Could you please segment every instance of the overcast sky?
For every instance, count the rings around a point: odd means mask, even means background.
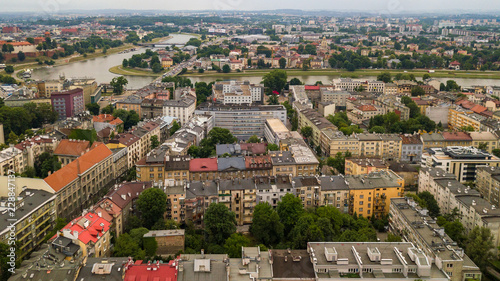
[[[67,10],[82,9],[87,10],[112,9],[151,10],[155,9],[162,10],[253,10],[276,9],[291,9],[344,11],[351,10],[373,12],[379,14],[388,14],[403,11],[430,11],[443,12],[460,10],[464,12],[469,11],[485,11],[500,10],[500,0],[401,0],[270,0],[180,0],[66,0],[0,0],[0,12],[33,11],[57,12]]]

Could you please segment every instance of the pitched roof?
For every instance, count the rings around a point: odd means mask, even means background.
[[[96,164],[113,154],[112,153],[111,150],[105,145],[99,142],[98,146],[89,151],[70,163],[59,170],[53,173],[44,179],[46,183],[50,186],[57,192],[74,180],[78,178],[79,174],[82,174]]]
[[[216,171],[218,170],[217,159],[218,158],[199,158],[195,159],[191,159],[189,165],[189,171],[192,172],[201,172]]]
[[[358,108],[358,109],[362,111],[375,111],[377,110],[376,107],[375,107],[372,105],[361,105],[356,107]]]
[[[128,205],[130,201],[138,197],[142,191],[151,187],[153,183],[149,182],[128,182],[130,183],[125,183],[121,185],[111,189],[111,191],[104,197],[108,198],[115,204],[122,209]]]
[[[467,133],[463,132],[455,132],[451,133],[449,132],[443,132],[442,135],[445,140],[450,141],[457,141],[461,140],[468,141],[472,141],[472,139]]]
[[[89,212],[83,216],[78,217],[66,225],[62,230],[71,230],[70,234],[73,235],[75,231],[78,233],[78,238],[82,243],[87,244],[91,241],[95,243],[109,230],[110,226],[110,222],[107,221],[93,212]]]
[[[86,152],[90,147],[90,142],[86,140],[79,140],[63,139],[59,144],[54,151],[54,155],[64,155],[79,156]],[[94,147],[96,146],[95,144]]]

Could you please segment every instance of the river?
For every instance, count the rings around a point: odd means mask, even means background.
[[[113,77],[119,76],[108,71],[112,66],[120,65],[125,58],[129,58],[134,54],[138,54],[144,52],[145,48],[140,48],[133,52],[111,55],[68,64],[49,68],[38,68],[33,71],[32,78],[40,80],[58,79],[59,75],[64,75],[68,78],[74,78],[91,77],[96,79],[98,83],[109,83]],[[479,79],[457,78],[451,78],[457,82],[461,87],[468,87],[476,85],[500,86],[500,79]],[[263,76],[235,77],[223,77],[219,78],[209,77],[191,77],[187,76],[193,83],[202,81],[208,83],[217,79],[228,80],[248,80],[252,83],[260,83]],[[133,89],[138,89],[150,83],[155,77],[133,76],[125,76],[129,82],[126,88]],[[322,75],[320,76],[289,76],[290,79],[295,77],[308,84],[313,84],[317,81],[321,81],[324,84],[331,84],[333,79],[339,78],[336,76]],[[162,42],[183,45],[193,36],[185,34],[171,34],[172,38]],[[361,78],[364,80],[375,80],[374,75]],[[444,84],[449,78],[435,78]]]
[[[434,78],[437,80],[445,84],[447,80],[455,80],[457,84],[463,87],[468,87],[480,85],[489,86],[500,86],[500,79],[485,79],[463,78]],[[194,83],[199,82],[204,82],[208,83],[213,81],[217,79],[228,80],[233,80],[242,81],[247,80],[254,84],[262,82],[262,76],[231,77],[208,77],[192,76],[194,77],[185,76],[188,78]],[[320,76],[289,76],[288,79],[296,78],[300,79],[304,83],[309,85],[314,84],[318,81],[321,81],[324,85],[331,84],[333,79],[337,79],[340,77],[338,75],[334,76],[322,75]],[[378,78],[374,76],[368,76],[361,78],[357,78],[354,80],[375,80]]]
[[[111,67],[122,64],[123,59],[128,59],[134,54],[144,53],[145,48],[138,48],[136,51],[119,54],[118,53],[110,55],[87,60],[49,68],[39,68],[33,70],[32,79],[43,80],[58,79],[60,75],[64,75],[68,78],[79,78],[88,77],[95,78],[98,83],[109,83],[113,78],[121,75],[114,74],[108,71]],[[134,89],[138,89],[150,83],[155,77],[133,76],[125,76],[129,82],[126,88]],[[172,38],[160,43],[166,43],[166,42],[180,45],[184,45],[193,36],[185,34],[171,34]]]

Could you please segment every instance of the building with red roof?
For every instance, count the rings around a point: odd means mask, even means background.
[[[68,164],[75,160],[82,155],[87,152],[101,144],[100,142],[95,142],[91,145],[89,141],[85,140],[63,139],[59,143],[55,149],[53,155],[57,156],[63,167]]]
[[[443,132],[442,135],[444,139],[445,145],[446,146],[471,146],[472,144],[472,137],[468,134],[464,132]]]
[[[41,136],[35,136],[25,140],[14,146],[23,152],[23,157],[26,161],[26,166],[34,167],[34,163],[38,156],[44,152],[52,153],[58,144],[58,139]]]
[[[217,158],[198,158],[194,159],[190,159],[189,168],[190,180],[204,181],[205,180],[215,180],[217,176],[218,171],[218,167]]]
[[[178,261],[172,260],[166,264],[161,263],[158,261],[155,263],[147,262],[149,263],[142,263],[144,262],[139,260],[135,262],[131,261],[127,264],[125,268],[125,272],[124,281],[177,281],[177,265]]]
[[[94,129],[98,132],[109,127],[117,131],[122,131],[124,128],[124,122],[119,118],[109,114],[101,114],[99,115],[93,116],[93,120],[92,118]]]
[[[99,257],[108,256],[110,248],[110,223],[96,213],[92,212],[88,212],[73,220],[60,230],[59,235],[70,239],[81,248],[84,256],[90,256]]]
[[[85,153],[70,163],[46,177],[44,180],[54,191],[57,195],[57,206],[56,206],[58,217],[71,218],[80,213],[84,208],[89,207],[89,203],[94,199],[103,188],[113,180],[113,155],[111,150],[105,145],[100,142],[96,147]]]

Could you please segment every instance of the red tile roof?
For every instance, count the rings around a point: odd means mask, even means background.
[[[358,108],[358,109],[362,111],[375,111],[377,110],[376,107],[375,107],[372,105],[361,105],[356,107]]]
[[[131,201],[135,199],[141,194],[143,190],[150,188],[152,186],[152,182],[130,182],[128,183],[124,183],[116,187],[111,189],[111,191],[104,197],[108,198],[115,204],[122,209],[126,207]]]
[[[59,144],[54,151],[55,156],[56,155],[62,155],[79,156],[86,152],[90,147],[90,142],[85,140],[75,140],[63,139]],[[95,143],[93,147],[97,146]]]
[[[217,159],[215,158],[199,158],[195,159],[191,159],[189,165],[189,171],[192,172],[205,172],[216,171],[218,170]]]
[[[57,192],[70,183],[74,180],[78,178],[79,174],[82,174],[96,164],[109,157],[112,153],[110,149],[105,145],[99,142],[99,145],[62,168],[48,176],[44,180],[53,190]]]
[[[110,122],[116,119],[113,115],[109,114],[101,114],[99,115],[93,116],[93,122]]]
[[[177,269],[175,260],[171,260],[168,264],[152,263],[142,263],[142,261],[136,261],[135,263],[127,265],[125,271],[124,281],[177,281]]]
[[[311,86],[305,85],[305,90],[320,90],[320,86]]]
[[[471,110],[476,113],[480,113],[485,111],[488,110],[486,107],[480,105],[476,105],[472,107]]]
[[[447,132],[443,132],[442,135],[445,140],[450,141],[462,141],[460,140],[467,141],[472,141],[472,139],[467,133],[463,132],[452,132],[454,133]]]
[[[53,143],[54,141],[54,139],[46,137],[36,136],[29,139],[23,141],[16,145],[14,146],[17,148],[21,150],[24,150],[24,148],[29,147],[33,144],[37,144],[39,145],[43,143]]]
[[[271,158],[268,154],[263,156],[249,156],[245,157],[245,165],[247,169],[256,169],[271,168],[272,166]]]
[[[240,146],[241,150],[243,150],[251,152],[253,154],[264,154],[266,151],[267,144],[265,143],[241,143]]]
[[[70,229],[72,235],[74,235],[75,231],[78,233],[78,240],[79,240],[86,245],[90,242],[97,242],[105,233],[109,231],[110,226],[110,222],[106,221],[103,217],[99,217],[96,213],[90,212],[82,216],[77,218],[72,221],[65,226],[62,230]]]

